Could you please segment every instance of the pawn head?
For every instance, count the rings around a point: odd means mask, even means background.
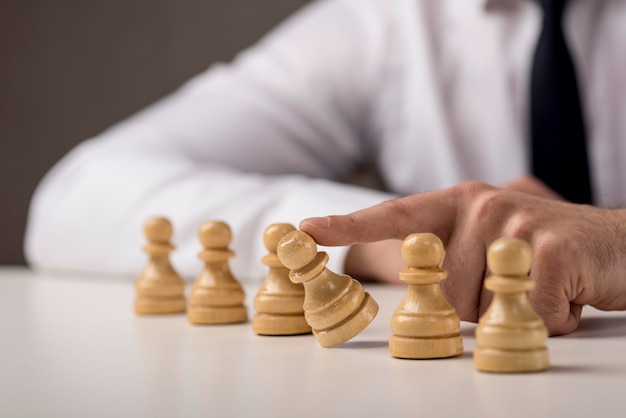
[[[317,245],[311,236],[301,231],[293,231],[282,237],[277,246],[277,254],[282,264],[290,270],[300,270],[312,262],[315,258],[317,254]]]
[[[265,229],[263,237],[264,247],[271,253],[276,253],[278,243],[282,237],[291,232],[297,230],[293,225],[286,223],[276,223],[272,224]]]
[[[527,275],[531,267],[532,253],[530,245],[524,240],[512,238],[502,238],[495,241],[489,246],[487,254],[487,264],[490,271],[495,275],[508,276],[523,276]]]
[[[443,244],[439,237],[431,233],[415,233],[408,236],[404,241],[402,245],[401,252],[402,258],[409,268],[431,268],[438,267],[441,263],[443,258],[444,252]]]
[[[171,222],[167,218],[163,217],[151,217],[144,225],[144,233],[149,242],[158,242],[163,243],[169,242],[173,234],[173,230]]]
[[[205,248],[227,248],[232,239],[232,233],[230,227],[225,222],[219,221],[207,221],[201,225],[198,231],[198,238],[201,244]]]

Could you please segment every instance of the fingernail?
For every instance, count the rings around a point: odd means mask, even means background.
[[[318,217],[308,218],[302,221],[302,223],[305,223],[311,225],[315,227],[326,228],[330,225],[330,217],[326,216],[328,217]]]

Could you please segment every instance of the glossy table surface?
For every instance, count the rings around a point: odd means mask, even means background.
[[[141,317],[133,314],[134,278],[33,273],[26,268],[1,267],[0,280],[0,417],[416,417],[527,417],[626,416],[626,312],[600,312],[586,306],[579,329],[567,336],[548,339],[552,369],[536,374],[486,374],[473,370],[474,324],[462,323],[465,352],[461,357],[441,360],[403,360],[391,358],[387,352],[391,316],[407,290],[401,286],[365,286],[381,306],[377,318],[362,334],[337,348],[321,348],[312,335],[289,337],[264,337],[253,334],[250,323],[218,326],[191,326],[184,315]],[[252,316],[252,301],[258,285],[246,285],[248,310]]]

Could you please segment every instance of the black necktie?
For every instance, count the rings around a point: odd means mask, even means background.
[[[538,0],[544,10],[543,27],[538,42],[532,67],[531,84],[531,101],[532,169],[534,175],[568,200],[579,203],[591,203],[592,198],[585,139],[585,130],[575,71],[565,40],[562,28],[563,13],[567,0]]]

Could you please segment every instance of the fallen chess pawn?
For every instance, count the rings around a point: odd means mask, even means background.
[[[336,274],[326,268],[329,255],[325,252],[317,252],[317,246],[312,237],[301,231],[294,231],[284,236],[277,245],[277,254],[281,262],[290,270],[290,280],[295,283],[303,283],[305,290],[304,309],[305,317],[320,345],[324,347],[333,347],[348,341],[357,335],[371,323],[378,311],[378,305],[370,295],[364,291],[361,284],[349,276]]]

